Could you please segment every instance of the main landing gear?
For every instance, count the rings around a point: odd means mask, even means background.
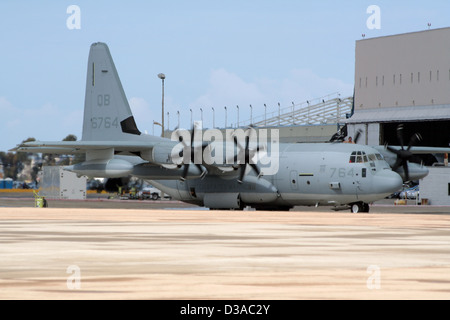
[[[369,204],[361,202],[356,202],[358,203],[353,203],[350,208],[350,211],[353,213],[369,213]]]

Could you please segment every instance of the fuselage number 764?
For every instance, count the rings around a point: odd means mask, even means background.
[[[330,178],[331,177],[335,177],[344,178],[347,176],[349,176],[353,177],[355,174],[354,169],[352,168],[348,170],[345,168],[330,168],[331,172]]]

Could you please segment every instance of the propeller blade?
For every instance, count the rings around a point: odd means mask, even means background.
[[[395,171],[403,164],[403,160],[399,157],[397,157],[396,161],[393,167],[392,168],[393,171]]]
[[[261,173],[260,169],[259,168],[256,164],[250,164],[250,165],[257,174],[258,178],[260,177]]]
[[[416,133],[412,136],[406,149],[405,148],[403,137],[403,132],[404,128],[403,124],[399,124],[397,128],[397,137],[401,145],[401,149],[397,150],[391,147],[386,144],[386,149],[393,153],[397,155],[397,158],[392,170],[396,171],[400,166],[403,168],[405,181],[409,181],[410,178],[409,173],[408,161],[413,155],[410,150],[417,142],[422,140],[422,136],[418,133]]]
[[[354,140],[353,140],[355,144],[357,144],[360,137],[362,133],[362,130],[360,129],[358,129],[355,135]]]
[[[422,141],[422,137],[419,133],[416,133],[411,137],[407,150],[408,152],[414,144],[415,145],[417,142]]]
[[[187,180],[186,179],[189,168],[189,164],[185,164],[184,166],[182,175],[180,179],[183,181]]]
[[[193,149],[195,130],[195,126],[193,126],[190,132],[190,134],[191,142],[189,146],[185,144],[184,140],[183,143],[187,149],[188,147],[189,149],[189,158],[190,160],[191,161],[187,163],[184,162],[184,166],[182,175],[180,178],[181,181],[185,181],[189,170],[189,168],[190,162],[192,162],[194,162],[194,154]],[[184,156],[184,148],[182,151]]]
[[[194,126],[191,131],[191,147],[193,146],[194,142],[195,130],[195,126]]]
[[[262,176],[261,175],[261,171],[257,165],[249,162],[255,155],[255,154],[261,150],[265,150],[265,146],[261,147],[258,145],[254,148],[250,149],[250,137],[253,133],[254,130],[251,126],[247,131],[245,138],[245,148],[239,143],[236,136],[234,136],[234,145],[239,149],[233,159],[235,164],[240,159],[242,160],[243,155],[243,162],[238,165],[235,169],[240,169],[238,180],[237,179],[238,183],[242,184],[246,171],[248,165],[250,165],[253,170],[257,173],[258,177]]]
[[[234,144],[237,148],[244,149],[240,143],[239,142],[236,136],[234,136],[234,140],[233,138]]]
[[[400,154],[400,151],[391,147],[386,145],[386,149],[395,154],[398,155]]]
[[[245,174],[246,168],[246,164],[242,165],[241,164],[240,174],[238,179],[238,183],[242,184],[243,183],[243,179]]]
[[[401,146],[401,149],[404,150],[404,147],[403,132],[404,127],[401,123],[399,126],[398,124],[397,131],[397,138]]]
[[[200,178],[203,179],[206,175],[207,171],[202,169],[204,168],[200,165],[198,164],[196,164],[196,166],[200,171],[201,173]]]
[[[406,161],[405,160],[403,164],[403,168],[405,175],[405,180],[408,181],[410,180],[409,174],[409,170],[408,165]]]

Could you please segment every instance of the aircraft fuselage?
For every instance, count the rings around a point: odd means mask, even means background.
[[[202,179],[195,179],[183,181],[177,180],[152,180],[153,184],[176,199],[217,209],[233,208],[238,209],[246,205],[263,209],[290,208],[297,205],[316,206],[322,205],[335,206],[356,203],[369,203],[380,199],[400,189],[403,182],[400,176],[391,170],[388,164],[376,150],[367,146],[337,143],[339,144],[280,144],[278,170],[274,175],[265,175],[258,178],[254,172],[248,171],[242,184],[237,182],[236,175],[227,175],[221,176],[207,175]]]

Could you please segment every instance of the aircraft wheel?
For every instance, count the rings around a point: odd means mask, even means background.
[[[350,209],[352,213],[368,213],[369,211],[369,204],[361,202],[357,203],[355,203],[351,205],[351,209]]]
[[[361,209],[359,204],[357,203],[351,205],[351,209],[350,209],[352,213],[359,213]]]
[[[363,203],[363,211],[361,212],[368,213],[369,213],[369,208],[370,210],[369,204],[365,203]]]

